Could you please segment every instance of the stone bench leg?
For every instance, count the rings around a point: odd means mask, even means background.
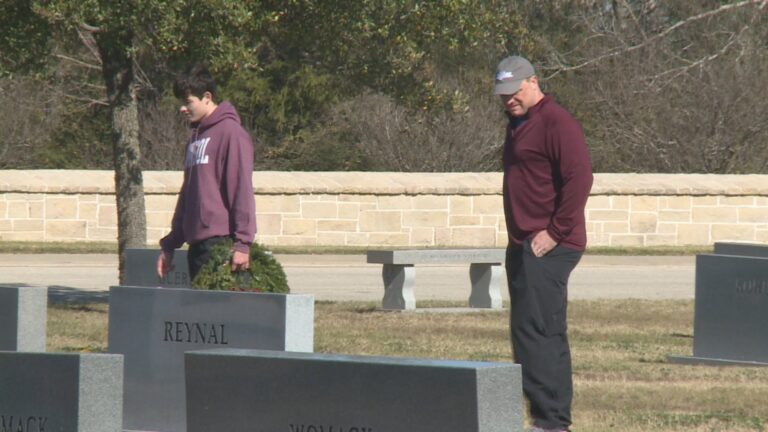
[[[470,264],[470,278],[472,286],[472,290],[469,299],[469,303],[470,307],[500,309],[502,308],[502,300],[499,283],[502,269],[500,264]]]
[[[385,291],[383,299],[383,309],[404,310],[410,310],[415,309],[415,298],[413,289],[415,282],[415,269],[414,265],[383,264],[382,274]]]

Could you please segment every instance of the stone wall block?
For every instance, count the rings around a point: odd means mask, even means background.
[[[98,218],[98,204],[95,202],[84,202],[80,201],[78,207],[78,218],[82,220],[91,221],[97,222]]]
[[[718,200],[718,206],[755,206],[755,197],[749,196],[720,196]]]
[[[257,215],[260,213],[292,213],[299,214],[301,209],[300,199],[299,195],[257,195],[255,198],[255,206]]]
[[[266,235],[277,235],[281,234],[282,230],[282,218],[283,218],[281,214],[260,214],[257,212],[256,216],[257,230],[257,234]]]
[[[459,215],[461,216],[450,216],[448,225],[453,227],[462,226],[480,226],[484,225],[482,221],[483,218],[480,216]]]
[[[659,213],[658,220],[664,222],[691,222],[691,210],[660,210]]]
[[[645,245],[644,236],[637,234],[610,234],[610,246],[622,246],[637,247]]]
[[[473,214],[488,215],[499,215],[503,214],[503,198],[499,195],[481,195],[473,197]]]
[[[764,223],[768,221],[768,207],[743,207],[738,209],[738,221],[741,223]]]
[[[744,224],[713,224],[711,228],[711,237],[713,242],[722,241],[755,241],[756,231],[754,225]]]
[[[611,210],[611,197],[604,195],[594,195],[589,197],[586,208],[589,209],[594,209]]]
[[[68,219],[66,220],[76,219],[78,215],[78,202],[77,197],[71,196],[54,196],[56,195],[46,197],[45,202],[45,216],[47,220],[56,219]]]
[[[369,238],[370,244],[381,246],[408,247],[409,233],[370,233]]]
[[[332,220],[318,220],[317,223],[317,232],[357,232],[357,223],[354,221]]]
[[[629,221],[629,212],[624,210],[587,210],[587,216],[588,220],[597,222],[610,221]]]
[[[633,212],[656,212],[659,208],[659,198],[655,196],[632,196],[630,199],[630,207]]]
[[[283,234],[289,236],[315,236],[317,232],[317,221],[310,219],[295,219],[283,218]]]
[[[341,232],[318,232],[317,237],[317,245],[322,246],[342,246],[346,245],[346,237],[345,233]]]
[[[460,195],[454,196],[449,196],[449,209],[451,215],[468,215],[472,214],[472,197]]]
[[[404,227],[444,227],[448,226],[448,213],[445,211],[427,211],[429,210],[419,211],[414,210],[412,211],[404,211],[403,214],[402,223]]]
[[[336,202],[319,201],[321,202],[302,202],[301,207],[301,216],[306,219],[336,219],[338,216],[338,208]]]
[[[616,210],[628,210],[630,207],[630,197],[625,195],[620,195],[616,196],[611,196],[611,209]]]
[[[657,213],[645,213],[633,212],[630,216],[630,233],[640,233],[644,234],[649,233],[655,233],[658,221]]]
[[[433,246],[435,243],[435,229],[429,228],[412,228],[410,232],[410,240],[409,244],[416,246]]]
[[[18,232],[31,231],[35,231],[44,232],[44,219],[19,219],[12,221],[12,230]]]
[[[87,225],[85,221],[46,221],[45,226],[45,238],[53,240],[85,240],[87,237]]]
[[[98,212],[98,227],[117,227],[117,205],[101,204],[103,205],[99,205]]]
[[[712,243],[710,236],[710,224],[693,224],[679,224],[677,230],[677,245],[704,245]]]
[[[692,221],[695,223],[727,223],[729,222],[734,223],[738,222],[738,209],[730,207],[694,207],[692,211]]]
[[[413,209],[422,210],[449,210],[449,197],[442,195],[417,195],[412,198]]]
[[[379,197],[377,204],[378,206],[378,210],[409,210],[413,208],[412,196],[402,195],[383,195]]]
[[[690,210],[692,206],[692,198],[689,196],[668,196],[660,199],[660,209],[679,210]]]
[[[451,244],[458,247],[481,247],[485,245],[494,244],[496,240],[496,230],[492,228],[485,228],[481,227],[475,228],[451,228]]]
[[[361,211],[360,226],[360,231],[365,232],[400,232],[402,229],[402,213],[398,211]]]
[[[342,202],[338,204],[338,219],[358,220],[360,212],[360,203],[348,202]]]

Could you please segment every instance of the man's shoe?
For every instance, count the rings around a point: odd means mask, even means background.
[[[529,429],[528,428],[528,432],[568,432],[568,430],[566,429],[558,429],[560,428],[552,429],[547,429],[541,428],[537,426],[534,426]]]

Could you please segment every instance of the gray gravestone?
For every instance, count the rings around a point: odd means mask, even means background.
[[[158,277],[156,272],[157,262],[160,250],[150,249],[126,249],[125,274],[125,278],[124,285],[129,286],[156,287],[171,287],[182,288],[191,287],[191,282],[189,276],[187,257],[187,250],[175,250],[173,264],[176,268],[163,278]]]
[[[0,352],[0,431],[42,432],[46,431],[67,432],[122,432],[123,357],[118,355],[94,354],[67,354]]]
[[[313,348],[314,296],[308,295],[274,294],[199,290],[171,288],[111,287],[109,302],[109,352],[125,354],[125,385],[124,406],[125,428],[129,430],[172,432],[186,432],[184,388],[184,352],[188,350],[225,347],[301,351],[311,352]]]
[[[696,261],[696,282],[693,357],[670,357],[671,361],[683,363],[768,365],[768,258],[724,255],[698,255]]]
[[[455,250],[407,250],[367,251],[367,263],[383,264],[382,271],[382,277],[384,285],[384,296],[382,302],[382,309],[401,310],[411,310],[416,308],[416,301],[414,292],[416,275],[415,264],[456,263],[470,263],[470,272],[471,293],[469,297],[469,307],[502,309],[502,300],[499,283],[506,252],[502,249],[457,249]]]
[[[520,366],[512,363],[500,363],[351,356],[246,350],[221,349],[190,352],[186,355],[188,432],[236,431],[271,432],[275,431],[304,432],[514,432],[523,430],[523,403]]]
[[[721,255],[749,256],[754,257],[768,258],[768,245],[747,243],[716,242],[714,245],[714,254]]]
[[[46,352],[47,301],[47,287],[31,286],[20,286],[0,285],[0,350],[13,351]]]

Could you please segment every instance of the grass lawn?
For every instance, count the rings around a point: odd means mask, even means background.
[[[574,368],[574,432],[718,431],[731,432],[768,430],[768,368],[691,366],[671,364],[666,362],[667,355],[691,355],[692,349],[693,301],[600,300],[570,302],[569,325]],[[320,302],[316,304],[315,347],[317,352],[510,362],[508,312],[442,313],[401,313],[377,311],[374,303]],[[103,304],[74,305],[50,305],[48,351],[102,351],[106,349],[107,331],[107,306]],[[433,302],[427,306],[460,306],[455,303]]]

